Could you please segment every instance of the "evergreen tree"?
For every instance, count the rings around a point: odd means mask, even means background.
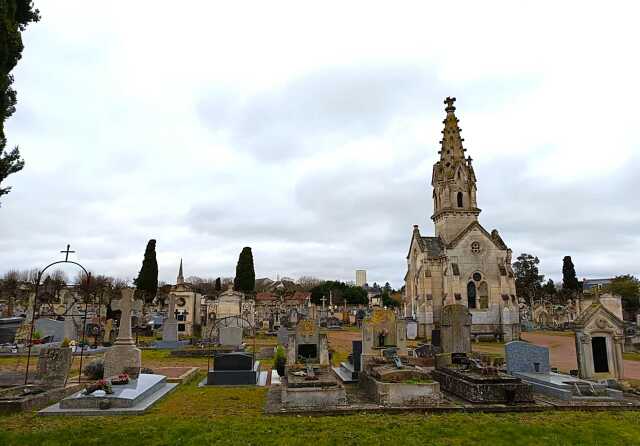
[[[255,290],[255,273],[252,252],[250,247],[244,247],[240,253],[236,269],[236,273],[234,281],[234,290],[247,293],[253,293]]]
[[[526,253],[523,253],[517,257],[517,261],[513,263],[513,267],[515,275],[516,289],[518,296],[524,297],[528,304],[533,304],[534,299],[540,294],[542,283],[544,276],[539,274],[538,266],[539,262],[538,258]]]
[[[545,295],[551,297],[555,295],[557,290],[556,290],[554,281],[552,279],[548,279],[548,281],[543,285],[542,290],[544,294]]]
[[[39,21],[39,11],[33,8],[32,0],[0,0],[0,184],[10,175],[19,171],[24,167],[24,162],[17,147],[10,151],[5,152],[7,140],[4,131],[4,122],[15,112],[16,98],[16,92],[12,87],[13,77],[10,73],[21,57],[23,46],[21,35],[29,23]],[[0,197],[8,193],[12,189],[9,187],[0,187]]]
[[[579,290],[579,283],[576,274],[575,270],[574,265],[570,256],[565,256],[563,259],[563,266],[562,270],[563,276],[563,289],[571,291],[577,293]]]
[[[222,290],[221,279],[219,276],[215,281],[215,290],[216,292],[220,292]]]
[[[150,303],[155,298],[158,287],[158,267],[155,249],[157,240],[151,239],[148,243],[145,250],[143,262],[138,277],[133,281],[137,289],[142,295],[145,302]]]

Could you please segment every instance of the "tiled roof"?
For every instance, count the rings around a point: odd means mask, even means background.
[[[423,252],[427,252],[428,257],[438,257],[444,254],[444,246],[441,239],[438,237],[421,237],[418,239],[421,248]]]

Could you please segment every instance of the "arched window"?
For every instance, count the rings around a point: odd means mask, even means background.
[[[458,192],[457,195],[457,206],[459,207],[463,207],[463,194],[462,192]]]
[[[467,290],[468,308],[471,308],[475,309],[476,307],[476,287],[475,282],[471,281],[468,283]]]

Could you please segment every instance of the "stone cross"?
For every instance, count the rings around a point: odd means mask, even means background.
[[[112,301],[112,309],[121,311],[120,324],[118,333],[118,337],[115,343],[117,345],[136,345],[132,337],[131,324],[131,316],[134,309],[138,311],[141,306],[141,301],[134,301],[134,295],[135,289],[131,288],[123,288],[121,291],[121,299]]]
[[[322,309],[324,313],[325,307],[326,297],[323,295],[321,299],[322,303]]]

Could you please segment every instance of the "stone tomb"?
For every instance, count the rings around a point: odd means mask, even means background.
[[[471,353],[471,334],[472,316],[467,307],[460,304],[446,305],[442,310],[440,326],[441,326],[441,345],[443,353]]]
[[[584,379],[602,379],[611,378],[622,379],[624,375],[623,365],[624,324],[619,318],[602,304],[599,299],[587,308],[574,320],[574,327],[579,376]]]
[[[374,308],[369,317],[365,318],[362,323],[362,358],[371,356],[378,357],[382,357],[383,350],[393,347],[397,349],[398,356],[407,356],[406,337],[406,322],[402,319],[398,319],[393,311],[379,308]]]
[[[508,373],[519,378],[524,382],[532,386],[535,392],[547,395],[558,399],[575,401],[584,400],[619,399],[623,399],[623,393],[617,390],[610,389],[605,385],[587,381],[568,375],[551,372],[549,362],[549,351],[547,347],[539,346],[520,341],[513,341],[506,344],[505,349],[507,368]]]
[[[141,366],[141,350],[135,347],[135,343],[132,337],[131,330],[131,313],[135,306],[140,306],[141,302],[134,302],[134,294],[135,290],[132,288],[125,288],[121,290],[121,299],[117,301],[113,301],[111,305],[113,309],[121,311],[120,325],[117,339],[114,345],[106,353],[104,359],[104,376],[108,378],[124,372],[128,373],[132,378],[136,378],[139,373]]]
[[[254,361],[253,354],[242,352],[220,353],[214,353],[213,369],[208,371],[206,385],[256,385],[259,377],[260,361]]]
[[[346,405],[347,401],[345,389],[337,380],[330,366],[328,352],[327,335],[320,328],[315,320],[301,320],[289,334],[287,353],[287,362],[281,388],[281,400],[284,407],[289,408],[308,408],[317,409],[338,407]]]
[[[362,358],[362,370],[359,376],[359,385],[377,404],[388,407],[427,407],[439,403],[442,399],[439,383],[433,380],[428,370],[421,366],[407,364],[407,357],[400,358],[396,346],[384,350],[382,356],[369,355]]]
[[[494,364],[487,364],[476,358],[470,358],[464,353],[446,353],[437,356],[437,368],[432,372],[433,378],[440,383],[442,389],[473,403],[498,403],[509,404],[534,402],[532,388],[517,377],[511,376],[502,372]]]

